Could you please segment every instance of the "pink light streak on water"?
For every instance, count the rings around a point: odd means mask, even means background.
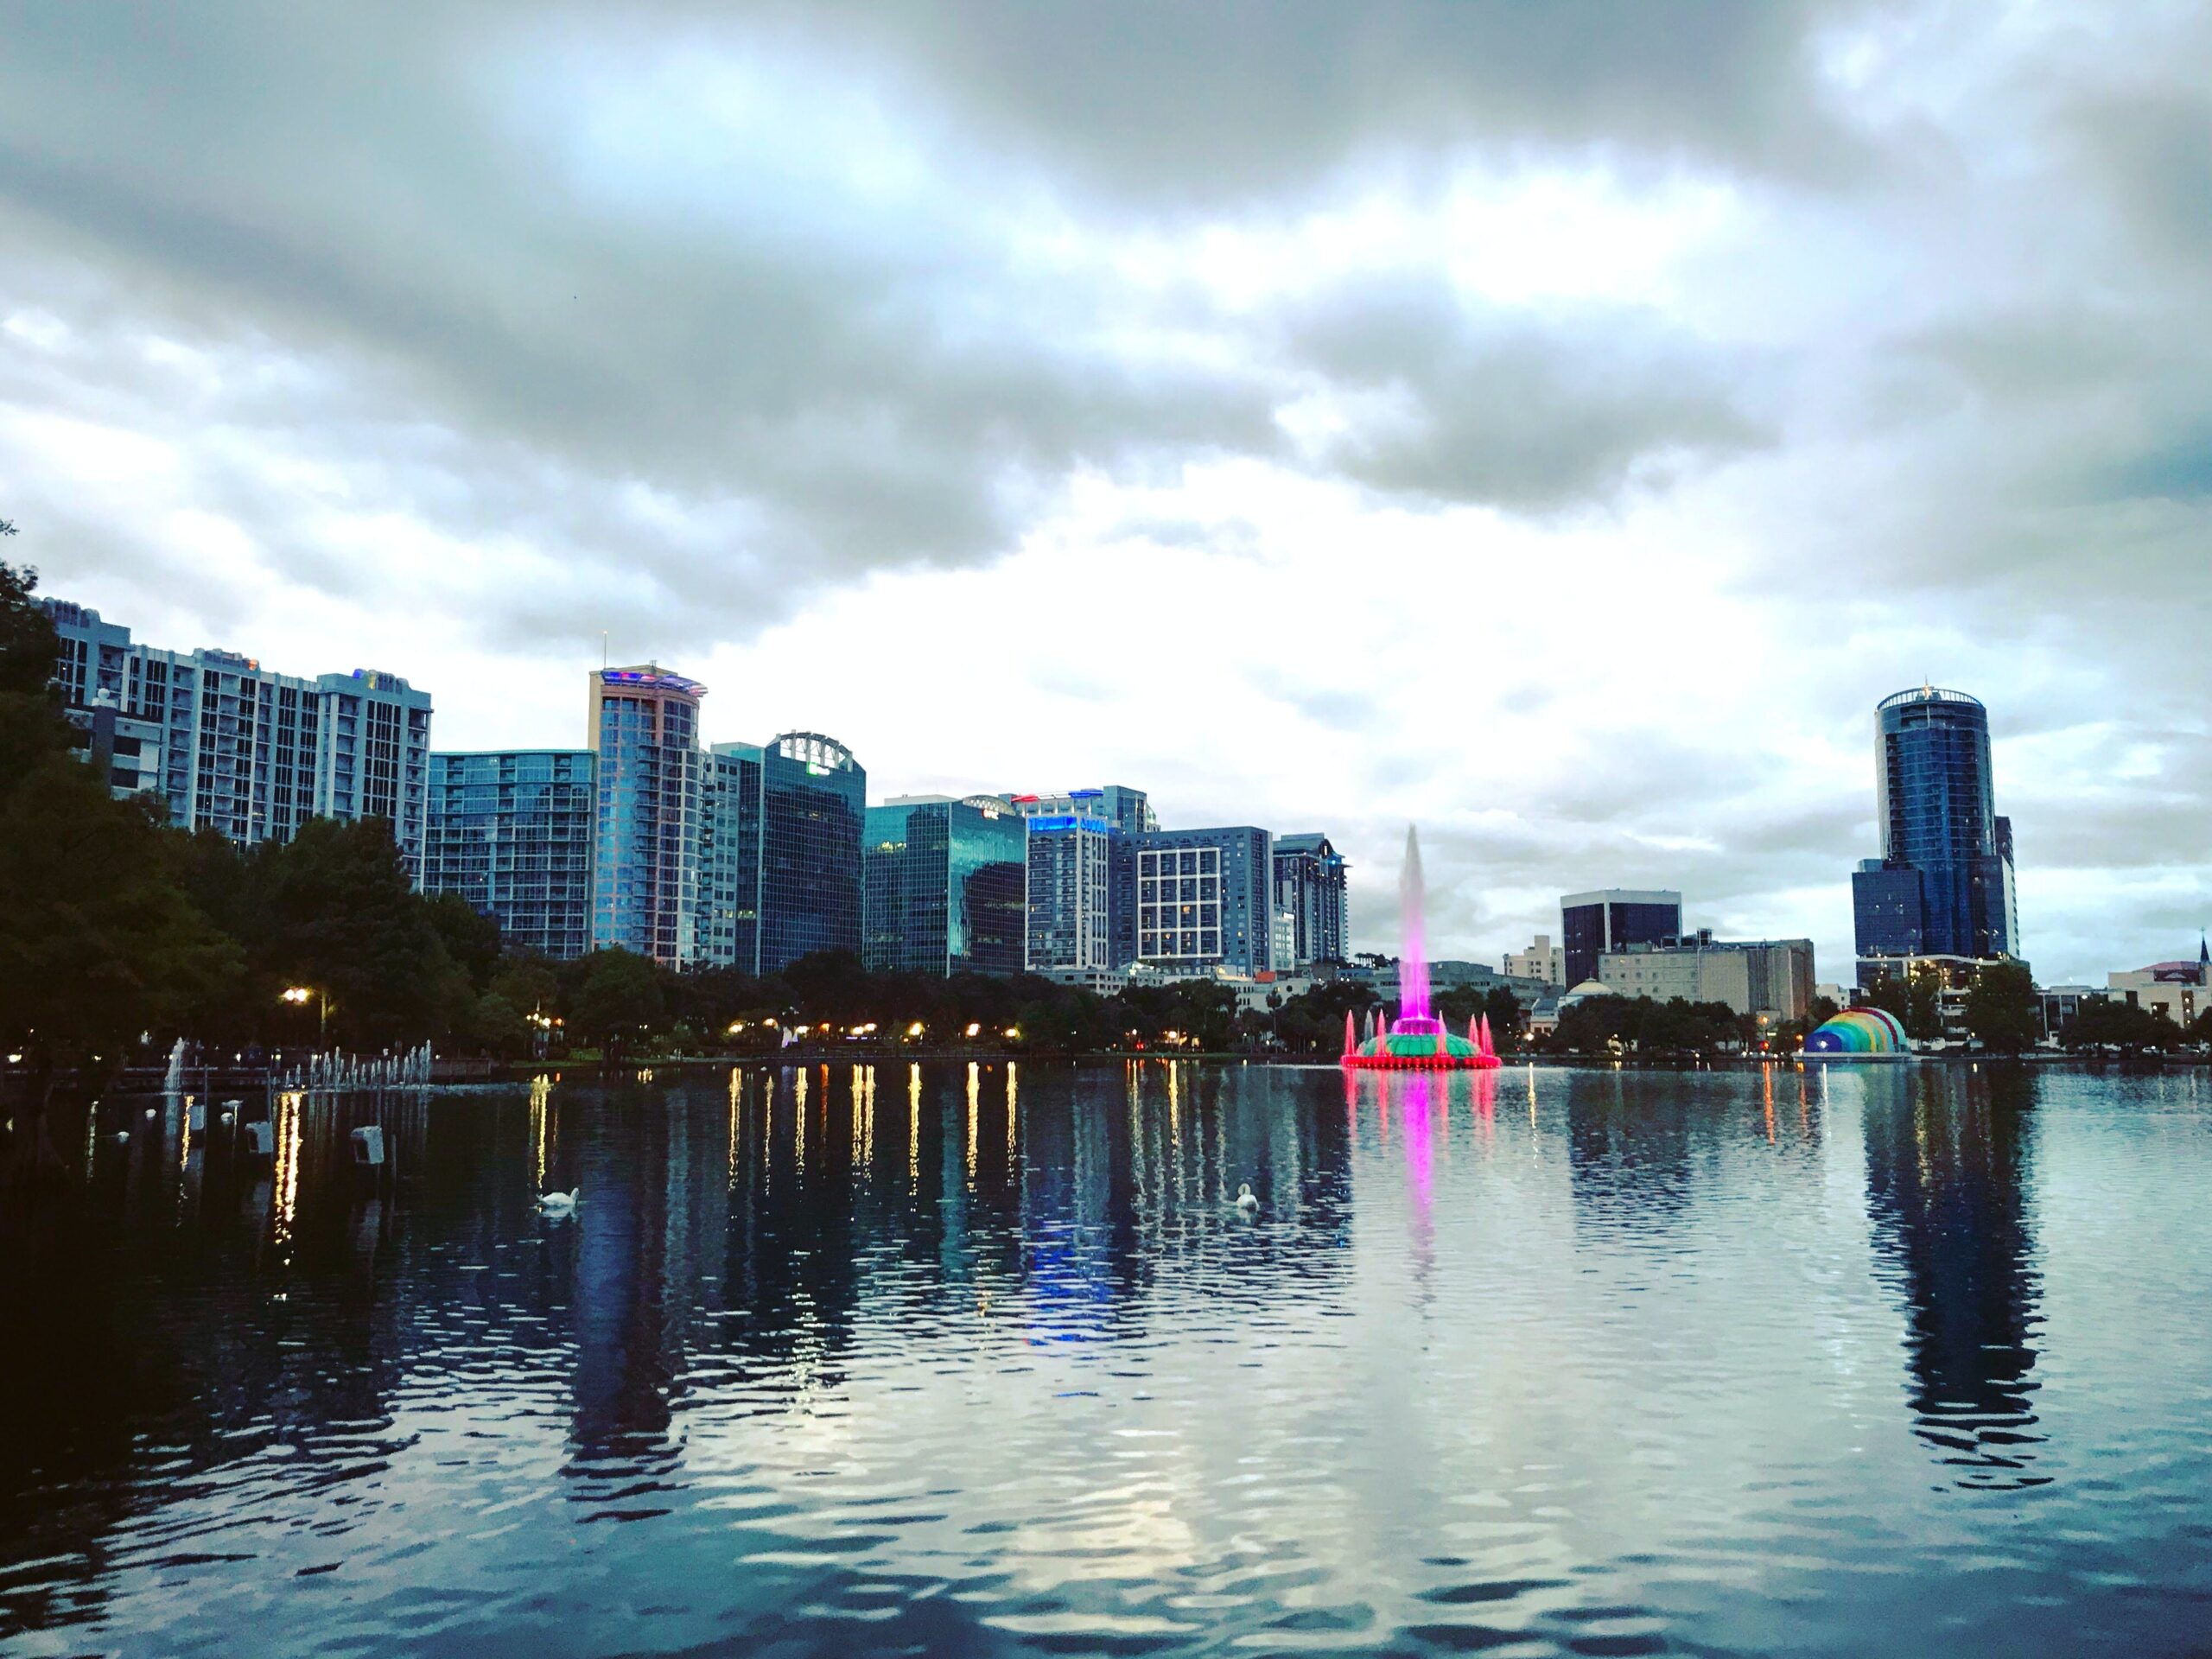
[[[1431,1018],[1431,995],[1424,935],[1425,887],[1416,830],[1409,824],[1401,877],[1402,950],[1400,961],[1401,1018]]]

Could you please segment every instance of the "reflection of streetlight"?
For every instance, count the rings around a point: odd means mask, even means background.
[[[296,986],[285,989],[281,995],[281,1000],[296,1006],[303,1005],[312,999],[315,1001],[318,1009],[318,1047],[321,1046],[327,1029],[327,995],[314,988]]]

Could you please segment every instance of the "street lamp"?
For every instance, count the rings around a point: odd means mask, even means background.
[[[326,994],[314,988],[295,986],[282,991],[281,1001],[297,1006],[303,1005],[312,999],[316,1002],[318,1012],[318,1047],[321,1047],[327,1032],[327,998]]]

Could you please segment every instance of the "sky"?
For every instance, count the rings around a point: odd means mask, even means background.
[[[2212,3],[1336,3],[543,4],[353,7],[0,4],[0,509],[42,583],[166,647],[226,646],[293,673],[385,667],[432,691],[437,747],[582,746],[587,669],[652,659],[704,680],[709,741],[827,732],[868,767],[871,794],[1137,785],[1168,823],[1327,830],[1351,859],[1355,945],[1391,949],[1404,826],[1421,826],[1436,954],[1493,958],[1557,927],[1560,893],[1604,886],[1679,887],[1688,924],[1735,937],[1813,937],[1823,979],[1849,978],[1851,868],[1874,852],[1872,707],[1929,679],[1989,705],[1998,808],[2014,820],[2024,954],[2051,983],[2188,954],[2212,913]]]

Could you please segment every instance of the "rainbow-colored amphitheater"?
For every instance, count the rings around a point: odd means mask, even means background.
[[[1885,1010],[1866,1007],[1855,1007],[1841,1011],[1808,1035],[1802,1052],[1807,1057],[1848,1059],[1903,1058],[1910,1052],[1905,1033],[1897,1019]]]

